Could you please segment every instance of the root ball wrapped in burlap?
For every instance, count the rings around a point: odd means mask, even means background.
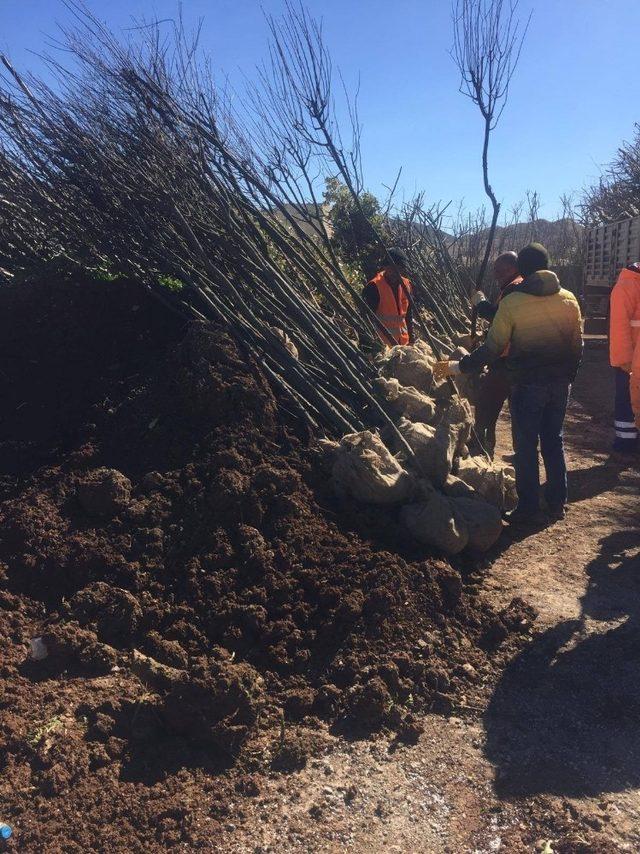
[[[445,420],[436,427],[423,423],[412,422],[405,418],[399,421],[398,429],[415,455],[421,474],[427,477],[435,484],[439,486],[443,485],[451,472],[457,440],[456,434]]]
[[[517,504],[517,496],[515,484],[515,473],[513,467],[502,465],[497,462],[492,462],[482,457],[469,457],[468,459],[460,460],[458,464],[457,476],[471,487],[488,502],[501,510],[508,511],[514,509]]]
[[[381,374],[388,379],[397,379],[402,386],[413,387],[419,391],[429,393],[433,386],[433,370],[436,360],[431,348],[422,340],[413,345],[398,345],[389,349],[381,358]]]
[[[431,490],[424,501],[404,506],[401,511],[401,520],[412,536],[419,542],[436,548],[448,555],[454,555],[460,552],[467,546],[469,537],[467,525],[464,517],[453,501],[435,490]]]
[[[464,455],[463,452],[468,443],[471,436],[473,421],[473,416],[470,404],[464,399],[460,397],[453,397],[443,414],[440,423],[447,426],[452,433],[455,439],[455,456]]]
[[[397,415],[405,417],[411,421],[426,423],[431,423],[436,413],[436,403],[432,398],[412,386],[406,387],[401,385],[397,378],[388,379],[380,376],[376,381],[386,400],[391,403]]]
[[[440,406],[447,405],[452,398],[455,392],[454,388],[449,380],[445,379],[433,385],[431,391],[433,397]]]
[[[480,498],[460,497],[449,499],[454,507],[454,511],[462,516],[468,533],[468,549],[479,552],[485,552],[493,546],[500,536],[503,526],[500,510]]]
[[[472,498],[479,499],[478,493],[468,484],[454,475],[449,475],[443,487],[445,494],[450,497],[455,498]]]
[[[338,445],[330,450],[334,455],[332,470],[332,483],[337,494],[341,497],[351,497],[364,503],[383,505],[395,504],[410,500],[415,488],[415,480],[412,474],[406,471],[385,445],[377,434],[366,431],[345,435]]]

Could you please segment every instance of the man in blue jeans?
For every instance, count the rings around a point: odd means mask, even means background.
[[[518,498],[518,505],[509,518],[509,522],[530,524],[539,521],[540,501],[538,450],[539,444],[547,477],[545,496],[549,516],[554,520],[564,518],[567,500],[567,476],[563,442],[563,426],[570,390],[582,357],[581,317],[578,302],[572,293],[562,288],[556,275],[548,269],[550,256],[542,245],[534,243],[522,249],[518,255],[518,269],[524,280],[516,290],[501,301],[484,345],[458,362],[438,362],[435,370],[436,376],[441,377],[478,371],[498,358],[509,344],[506,363],[510,379],[510,405]]]
[[[555,519],[564,518],[567,499],[567,473],[563,442],[563,426],[569,397],[570,383],[567,378],[544,382],[518,383],[511,388],[510,407],[513,443],[515,454],[516,484],[518,495],[517,515],[525,517],[522,521],[535,521],[539,510],[539,496],[540,486],[538,456],[538,439],[546,474],[545,498],[550,516]]]

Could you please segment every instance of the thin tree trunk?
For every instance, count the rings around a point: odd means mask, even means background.
[[[488,173],[488,151],[491,127],[490,122],[490,118],[485,117],[485,128],[482,163],[483,163],[483,175],[485,191],[491,202],[493,211],[490,229],[482,262],[476,281],[476,290],[481,290],[492,248],[500,210],[500,205],[489,182]],[[477,310],[474,306],[472,310],[471,325],[471,334],[475,337],[477,328]]]

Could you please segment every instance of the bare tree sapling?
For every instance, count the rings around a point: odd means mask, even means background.
[[[509,87],[518,62],[529,22],[522,29],[519,21],[517,0],[454,0],[452,12],[454,28],[454,43],[451,53],[460,73],[460,92],[469,97],[479,108],[484,124],[482,159],[484,189],[491,203],[493,214],[484,254],[475,284],[477,290],[481,289],[489,260],[500,210],[500,204],[489,180],[488,156],[491,133],[496,127],[507,103]],[[475,309],[472,313],[472,335],[476,332],[476,314]]]

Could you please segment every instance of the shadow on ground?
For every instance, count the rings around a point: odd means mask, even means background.
[[[558,624],[542,634],[510,664],[499,683],[485,715],[486,755],[496,767],[495,789],[500,797],[516,797],[545,793],[572,796],[594,795],[640,786],[640,570],[640,530],[627,530],[614,533],[601,540],[599,556],[587,567],[589,585],[582,602],[582,619]],[[591,621],[605,621],[610,627],[600,625]]]
[[[620,487],[623,474],[626,466],[610,458],[600,465],[595,465],[580,469],[570,469],[567,473],[569,484],[569,501],[573,504],[579,501],[586,501],[606,492],[610,492]]]

